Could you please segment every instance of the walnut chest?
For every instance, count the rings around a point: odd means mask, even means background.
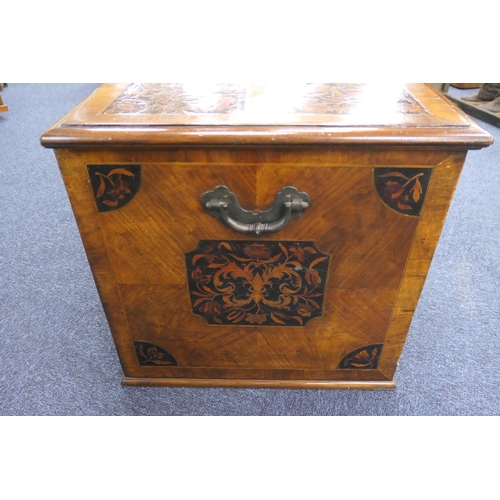
[[[124,372],[124,385],[387,389],[395,387],[396,368],[467,151],[490,145],[493,138],[428,85],[310,84],[272,85],[250,84],[105,84],[41,137],[44,147],[54,148]]]

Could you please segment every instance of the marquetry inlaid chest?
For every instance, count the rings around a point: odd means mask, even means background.
[[[199,84],[105,84],[41,137],[44,147],[54,148],[125,375],[124,385],[343,388],[393,388],[396,368],[467,151],[489,145],[493,138],[428,85],[303,84],[283,85]]]

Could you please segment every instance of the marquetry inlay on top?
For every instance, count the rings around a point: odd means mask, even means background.
[[[136,83],[128,86],[102,113],[107,114],[155,114],[170,115],[225,114],[248,111],[251,113],[253,108],[263,106],[267,108],[266,114],[273,112],[284,114],[340,115],[358,113],[362,110],[368,101],[379,99],[398,113],[426,113],[424,107],[405,89],[385,95],[382,90],[378,96],[371,93],[368,85],[347,83],[301,84],[289,86],[249,86],[238,84],[191,84],[169,83]]]

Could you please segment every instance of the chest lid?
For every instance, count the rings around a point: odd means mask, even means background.
[[[473,149],[484,147],[492,143],[492,137],[428,84],[350,84],[346,83],[300,84],[274,84],[140,83],[136,84],[104,84],[42,136],[41,141],[44,146],[54,148],[109,147],[166,147],[202,145],[217,146],[356,145],[360,146],[419,145]]]

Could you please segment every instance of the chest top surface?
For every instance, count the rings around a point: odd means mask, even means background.
[[[289,145],[368,144],[372,145],[407,144],[462,147],[466,150],[491,145],[492,137],[430,86],[423,84],[373,84],[347,83],[297,84],[135,83],[131,84],[104,84],[42,136],[42,144],[47,147],[70,147],[93,146],[120,147],[139,143],[145,146],[200,145]]]

